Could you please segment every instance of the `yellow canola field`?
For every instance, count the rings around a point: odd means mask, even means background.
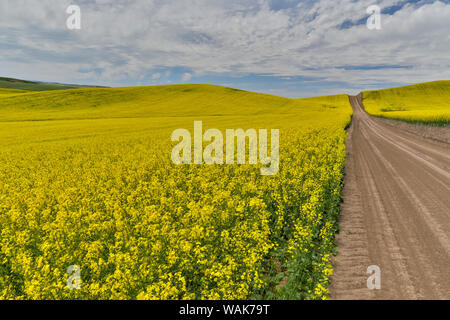
[[[429,125],[444,126],[450,126],[450,81],[437,81],[396,88],[373,91],[367,91],[363,92],[363,102],[367,112],[373,115],[381,117],[405,121],[413,123],[420,123]]]
[[[0,88],[0,98],[3,98],[18,95],[26,93],[29,93],[29,91],[17,89],[6,89]]]
[[[346,95],[296,100],[208,85],[179,85],[135,88],[83,89],[19,94],[0,98],[0,299],[326,299],[332,267],[330,259],[335,250],[333,239],[336,232],[345,156],[345,128],[349,124],[352,112]],[[203,121],[204,129],[280,129],[280,172],[274,176],[262,176],[257,165],[174,165],[171,161],[171,133],[178,128],[192,129],[195,120]],[[68,282],[74,275],[66,272],[70,266],[79,266],[81,282],[79,289],[69,289]]]

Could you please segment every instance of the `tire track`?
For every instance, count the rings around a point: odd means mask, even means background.
[[[348,156],[340,224],[341,233],[337,236],[336,241],[339,246],[339,253],[335,260],[335,273],[332,278],[331,293],[333,299],[450,299],[450,164],[450,146],[394,127],[385,120],[374,118],[365,113],[359,96],[349,98],[354,110],[354,115],[347,144]],[[369,265],[376,265],[381,268],[382,290],[368,290],[366,284],[368,276],[365,272]],[[351,233],[357,229],[356,236]]]

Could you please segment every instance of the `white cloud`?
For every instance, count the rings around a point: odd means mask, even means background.
[[[192,76],[192,74],[188,73],[184,73],[182,76],[182,80],[183,82],[187,82],[187,81],[191,80]]]
[[[152,79],[155,80],[159,79],[161,77],[161,73],[155,73],[153,74],[152,75]]]
[[[79,70],[100,70],[94,79],[103,84],[142,78],[149,70],[179,67],[190,70],[197,75],[219,73],[232,75],[259,74],[290,77],[299,76],[316,79],[321,82],[341,82],[362,87],[385,82],[407,83],[450,78],[450,4],[438,1],[416,5],[407,5],[392,15],[382,15],[382,31],[369,31],[364,23],[345,29],[338,28],[347,21],[356,22],[367,17],[366,8],[376,2],[383,8],[404,2],[400,0],[334,0],[300,1],[296,6],[291,4],[285,9],[273,10],[268,0],[194,0],[189,2],[180,0],[129,0],[125,2],[102,0],[78,0],[82,13],[82,30],[74,32],[65,28],[66,8],[72,2],[67,0],[44,0],[31,2],[26,0],[1,0],[0,5],[0,44],[2,48],[0,58],[0,72],[14,72],[26,78],[62,81],[82,79],[93,74]],[[410,66],[410,68],[386,68],[367,70],[341,67],[378,66]],[[183,82],[189,81],[193,75],[182,75]]]

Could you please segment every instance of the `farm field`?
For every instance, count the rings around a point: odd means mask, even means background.
[[[426,83],[396,88],[373,91],[366,91],[362,93],[364,106],[369,114],[380,117],[402,120],[413,123],[421,123],[429,125],[442,126],[450,126],[450,81],[435,81]]]
[[[0,90],[0,299],[326,299],[332,267],[330,260],[336,248],[333,241],[336,230],[345,160],[345,129],[350,122],[352,111],[347,95],[302,99],[290,99],[209,85],[177,85],[167,86],[103,89],[85,89],[33,92]],[[262,176],[257,165],[174,165],[170,158],[173,143],[169,137],[175,129],[186,128],[192,132],[194,120],[202,120],[204,128],[233,129],[280,129],[280,172],[274,176]],[[77,265],[82,273],[80,290],[69,290],[67,267]]]
[[[18,89],[10,89],[0,88],[0,97],[4,98],[6,97],[18,95],[26,93],[29,93],[30,91]]]

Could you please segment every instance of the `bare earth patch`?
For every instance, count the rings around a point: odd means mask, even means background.
[[[394,120],[377,118],[374,117],[373,120],[383,125],[386,125],[397,128],[416,135],[429,139],[448,144],[450,144],[450,128],[421,125],[410,124],[402,121],[398,121]]]

